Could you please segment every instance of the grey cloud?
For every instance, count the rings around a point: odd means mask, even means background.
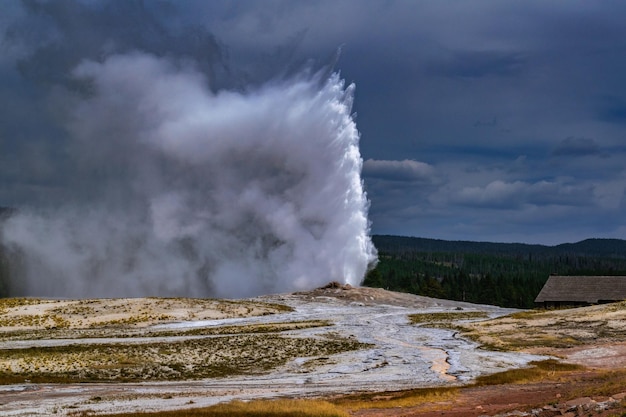
[[[33,0],[22,2],[27,13],[24,17],[13,22],[7,32],[7,42],[15,42],[30,48],[30,54],[21,59],[18,64],[21,71],[28,78],[50,85],[71,83],[70,69],[85,59],[100,60],[112,54],[140,50],[162,56],[188,57],[209,77],[212,85],[228,75],[222,49],[213,35],[197,24],[175,30],[164,23],[175,12],[167,2],[116,1],[110,2],[82,2],[74,0],[44,1]]]
[[[521,193],[528,185],[520,181],[508,183],[498,180],[490,183],[484,187],[466,187],[461,190],[458,195],[452,198],[454,202],[465,205],[474,206],[509,208],[519,206],[522,200]]]
[[[284,75],[308,60],[323,61],[340,45],[346,45],[337,68],[345,79],[357,85],[354,107],[361,136],[360,148],[365,160],[363,170],[376,231],[450,238],[523,237],[528,240],[555,239],[559,232],[568,237],[592,234],[592,227],[579,232],[576,225],[557,222],[558,215],[573,217],[583,211],[607,227],[624,223],[619,216],[594,209],[614,207],[624,188],[619,176],[624,172],[624,122],[626,118],[626,56],[621,40],[626,36],[626,26],[622,23],[626,3],[563,2],[556,5],[540,0],[518,1],[426,2],[373,0],[365,7],[357,0],[286,2],[281,0],[255,1],[116,2],[59,0],[49,1],[9,2],[15,13],[11,18],[3,4],[0,28],[9,28],[11,53],[0,55],[0,96],[0,143],[4,159],[23,161],[28,179],[11,164],[0,166],[0,174],[5,183],[2,204],[11,204],[17,196],[35,195],[28,187],[40,187],[49,162],[64,167],[46,188],[81,181],[69,179],[80,172],[88,177],[119,171],[85,158],[79,168],[72,155],[85,153],[75,144],[66,148],[66,131],[49,129],[67,118],[45,90],[30,83],[33,79],[72,87],[69,73],[83,57],[99,64],[112,55],[142,50],[171,62],[175,68],[184,69],[189,56],[214,90],[230,86],[240,92],[267,79]],[[11,60],[21,58],[23,74],[29,74],[28,87],[8,66]],[[532,220],[516,229],[515,213]],[[36,146],[51,139],[54,143],[35,153]],[[49,155],[48,149],[67,149],[66,154]],[[427,167],[402,161],[429,161]],[[38,125],[34,127],[31,115],[36,113]],[[95,155],[102,147],[92,145]],[[85,174],[86,166],[97,168]],[[111,18],[123,11],[118,21]]]
[[[583,206],[593,204],[593,186],[586,184],[574,185],[561,182],[540,181],[535,183],[529,183],[521,181],[508,182],[496,180],[483,187],[464,187],[456,196],[452,197],[452,201],[459,204],[478,207],[487,207],[505,209],[511,209],[518,208],[526,204],[541,206],[552,205]]]
[[[597,114],[600,119],[607,122],[621,125],[626,124],[626,98],[612,95],[605,98],[597,111]]]
[[[600,153],[600,148],[594,139],[588,138],[583,138],[569,137],[562,140],[552,153],[555,156],[578,156],[595,155]]]
[[[436,172],[434,167],[426,163],[413,160],[379,160],[369,159],[364,162],[363,169],[363,174],[368,177],[394,181],[423,182],[433,182]]]
[[[520,53],[505,51],[455,51],[439,62],[436,62],[429,65],[429,70],[432,75],[450,77],[473,78],[479,78],[491,76],[496,76],[507,77],[519,74],[523,68],[525,63],[525,59]]]
[[[491,120],[485,120],[487,121],[482,120],[478,120],[472,125],[475,127],[483,127],[494,128],[498,126],[498,122],[497,117],[494,116]]]
[[[594,188],[592,184],[586,183],[570,183],[566,181],[541,181],[530,185],[528,192],[529,196],[528,201],[532,204],[543,206],[548,205],[563,205],[575,207],[586,206],[592,206],[595,204],[594,199]]]

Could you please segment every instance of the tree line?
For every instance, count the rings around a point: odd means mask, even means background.
[[[577,243],[553,246],[475,242],[456,242],[394,236],[373,236],[373,241],[379,251],[379,264],[366,275],[364,285],[432,297],[517,308],[530,308],[534,306],[534,300],[550,275],[626,275],[626,241],[613,239],[591,239]]]

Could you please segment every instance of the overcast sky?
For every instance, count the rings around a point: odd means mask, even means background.
[[[0,4],[0,25],[3,51],[0,55],[0,206],[18,206],[65,198],[73,171],[64,164],[64,130],[57,121],[68,102],[57,100],[60,86],[80,91],[89,86],[72,85],[68,75],[84,59],[98,60],[110,54],[138,50],[162,56],[186,57],[209,77],[214,89],[240,89],[298,71],[308,64],[316,68],[332,63],[339,47],[342,53],[333,68],[356,87],[354,108],[364,162],[363,175],[371,206],[372,232],[445,239],[555,244],[595,237],[626,238],[626,5],[620,1],[390,1],[357,0],[301,1],[145,1],[145,5],[125,0],[110,2],[86,1],[23,2],[6,0]]]

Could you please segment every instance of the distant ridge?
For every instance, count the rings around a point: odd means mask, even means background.
[[[556,248],[562,251],[569,252],[582,253],[607,256],[612,255],[616,255],[620,257],[626,257],[626,240],[616,239],[605,239],[591,238],[575,243],[566,243],[555,246]]]
[[[411,251],[412,252],[451,253],[499,254],[503,255],[525,253],[529,254],[558,255],[579,254],[626,258],[626,240],[616,239],[604,239],[592,238],[573,243],[565,243],[553,246],[535,244],[482,242],[466,241],[453,241],[425,238],[388,235],[373,235],[372,239],[374,244],[380,252],[390,252],[394,253]]]

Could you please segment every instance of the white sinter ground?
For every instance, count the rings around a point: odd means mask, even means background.
[[[372,344],[371,348],[319,358],[299,358],[265,375],[241,376],[195,381],[116,384],[73,384],[69,385],[35,384],[0,386],[0,414],[8,416],[43,416],[55,412],[57,416],[85,409],[100,413],[134,411],[151,411],[210,405],[235,399],[271,398],[280,396],[307,397],[363,391],[385,391],[466,383],[477,376],[523,366],[542,357],[519,353],[495,352],[482,349],[474,342],[458,337],[454,331],[430,328],[409,324],[408,314],[431,312],[453,312],[460,308],[464,311],[485,311],[491,317],[509,314],[511,310],[490,306],[474,305],[401,294],[402,301],[390,300],[390,304],[346,299],[339,297],[290,294],[263,297],[258,300],[287,304],[295,308],[294,312],[259,317],[172,323],[155,327],[179,328],[319,319],[332,321],[333,326],[290,331],[286,333],[294,336],[321,336],[333,332]],[[37,340],[28,342],[20,347],[83,342],[79,340],[58,341]],[[97,339],[97,343],[110,342],[114,339]],[[15,347],[4,342],[0,348]]]

